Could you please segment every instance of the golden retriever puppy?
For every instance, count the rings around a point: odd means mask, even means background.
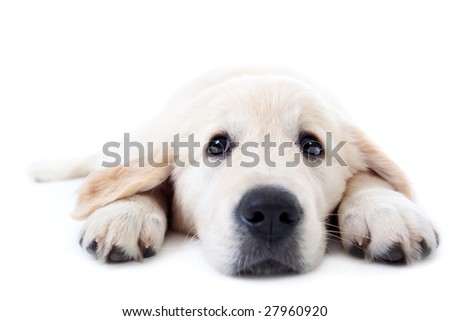
[[[105,145],[103,157],[55,166],[35,168],[33,175],[38,179],[70,178],[90,174],[78,192],[78,201],[72,217],[86,220],[80,242],[83,249],[105,262],[120,262],[143,259],[158,253],[169,225],[176,230],[199,237],[206,256],[213,266],[224,273],[232,275],[298,273],[310,271],[320,263],[326,250],[328,218],[336,217],[342,245],[351,254],[374,261],[410,263],[424,258],[438,247],[438,237],[433,226],[414,202],[412,190],[403,172],[376,146],[363,134],[319,87],[292,71],[264,69],[241,69],[229,71],[216,71],[196,80],[176,94],[160,117],[143,132],[136,142],[126,135],[124,142]],[[116,153],[120,146],[133,147]]]

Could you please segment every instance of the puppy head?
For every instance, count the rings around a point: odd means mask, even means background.
[[[352,175],[352,169],[342,161],[349,158],[353,151],[349,145],[340,147],[339,143],[348,140],[338,113],[309,86],[293,79],[276,77],[244,77],[229,81],[206,92],[195,100],[189,108],[190,119],[202,121],[188,126],[196,129],[195,134],[202,147],[195,156],[200,166],[175,167],[173,173],[175,192],[174,220],[177,225],[187,224],[198,233],[206,253],[213,265],[228,274],[271,274],[283,272],[302,272],[310,270],[319,263],[326,249],[326,234],[325,221],[328,215],[338,204],[344,193],[347,179]],[[339,158],[327,156],[339,147]],[[179,157],[185,161],[188,156],[184,154]]]
[[[227,274],[271,274],[310,271],[321,261],[326,249],[326,217],[337,207],[345,192],[347,180],[359,170],[373,170],[405,194],[409,192],[405,178],[394,164],[390,161],[356,129],[348,123],[344,115],[311,86],[294,78],[273,76],[249,77],[231,79],[204,91],[186,105],[175,121],[167,124],[181,141],[189,141],[190,137],[199,144],[193,149],[188,148],[170,149],[167,166],[159,168],[149,166],[112,169],[91,174],[79,197],[78,217],[86,217],[93,210],[115,200],[154,188],[170,177],[173,187],[173,228],[200,236],[206,256],[215,267]]]

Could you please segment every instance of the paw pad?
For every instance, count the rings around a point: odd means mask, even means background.
[[[117,246],[113,246],[113,247],[108,256],[108,261],[114,263],[125,262],[130,261],[133,259],[129,257],[123,249]]]
[[[390,247],[387,251],[374,257],[374,260],[378,262],[392,264],[404,264],[406,263],[405,254],[403,250],[402,246],[400,243],[396,243]]]

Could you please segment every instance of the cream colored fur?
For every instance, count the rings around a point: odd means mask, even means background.
[[[247,158],[236,147],[229,157],[234,165],[214,168],[189,166],[183,167],[175,166],[173,151],[169,151],[167,166],[155,168],[148,165],[141,167],[136,166],[107,169],[101,168],[91,173],[79,191],[77,204],[73,216],[78,219],[87,219],[83,232],[83,245],[96,240],[100,243],[96,254],[104,261],[111,247],[118,245],[125,249],[131,258],[139,260],[142,256],[138,243],[160,248],[166,228],[165,210],[155,205],[154,196],[137,194],[153,190],[166,181],[173,190],[165,197],[171,203],[172,227],[176,230],[200,236],[208,260],[218,269],[225,273],[233,273],[232,262],[238,250],[236,241],[238,237],[233,220],[233,210],[242,195],[254,186],[271,184],[286,188],[296,196],[305,213],[298,250],[302,255],[306,271],[313,269],[321,261],[326,249],[326,219],[337,207],[343,247],[349,250],[356,244],[366,249],[368,259],[375,258],[394,243],[401,243],[408,263],[421,259],[421,245],[424,240],[433,251],[437,246],[437,240],[432,226],[415,203],[409,182],[401,170],[353,124],[330,96],[321,88],[292,71],[268,69],[240,69],[232,71],[219,71],[211,73],[189,84],[174,96],[161,116],[140,135],[141,142],[153,141],[157,147],[160,142],[171,142],[177,133],[183,141],[192,133],[204,146],[216,132],[225,131],[239,143],[250,141],[261,142],[268,132],[277,143],[295,142],[301,129],[311,131],[324,141],[326,132],[333,133],[333,146],[342,141],[347,142],[339,153],[348,165],[343,167],[334,160],[330,166],[308,167],[302,163],[295,168],[286,168],[285,162],[293,159],[299,148],[294,143],[283,156],[270,154],[278,166],[270,167],[263,163],[251,169],[236,165]],[[59,178],[51,174],[34,171],[37,178]],[[197,148],[194,159],[202,162],[203,148]],[[178,159],[187,161],[188,154],[181,152]],[[71,173],[58,173],[60,178],[67,178]],[[253,151],[262,157],[264,151],[260,148]],[[91,168],[92,161],[82,165],[87,169]]]

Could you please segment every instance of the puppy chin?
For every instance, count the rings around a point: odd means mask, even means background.
[[[323,236],[317,236],[314,243],[307,246],[300,241],[304,239],[298,235],[303,231],[298,230],[290,237],[279,242],[271,243],[265,243],[258,240],[248,234],[238,234],[228,238],[227,237],[217,238],[218,233],[208,233],[207,237],[202,239],[202,243],[203,251],[210,264],[217,270],[226,275],[242,277],[263,276],[275,276],[307,273],[319,265],[323,258],[326,246],[321,241],[325,241]]]
[[[276,242],[263,242],[259,239],[247,234],[242,237],[239,249],[235,254],[233,262],[233,270],[232,274],[238,276],[278,275],[287,274],[294,274],[303,273],[305,269],[304,261],[300,251],[297,233],[293,233],[289,238]]]
[[[297,274],[302,273],[302,264],[293,265],[271,259],[270,259],[255,263],[241,270],[237,270],[235,274],[237,276],[261,276],[276,275]]]

